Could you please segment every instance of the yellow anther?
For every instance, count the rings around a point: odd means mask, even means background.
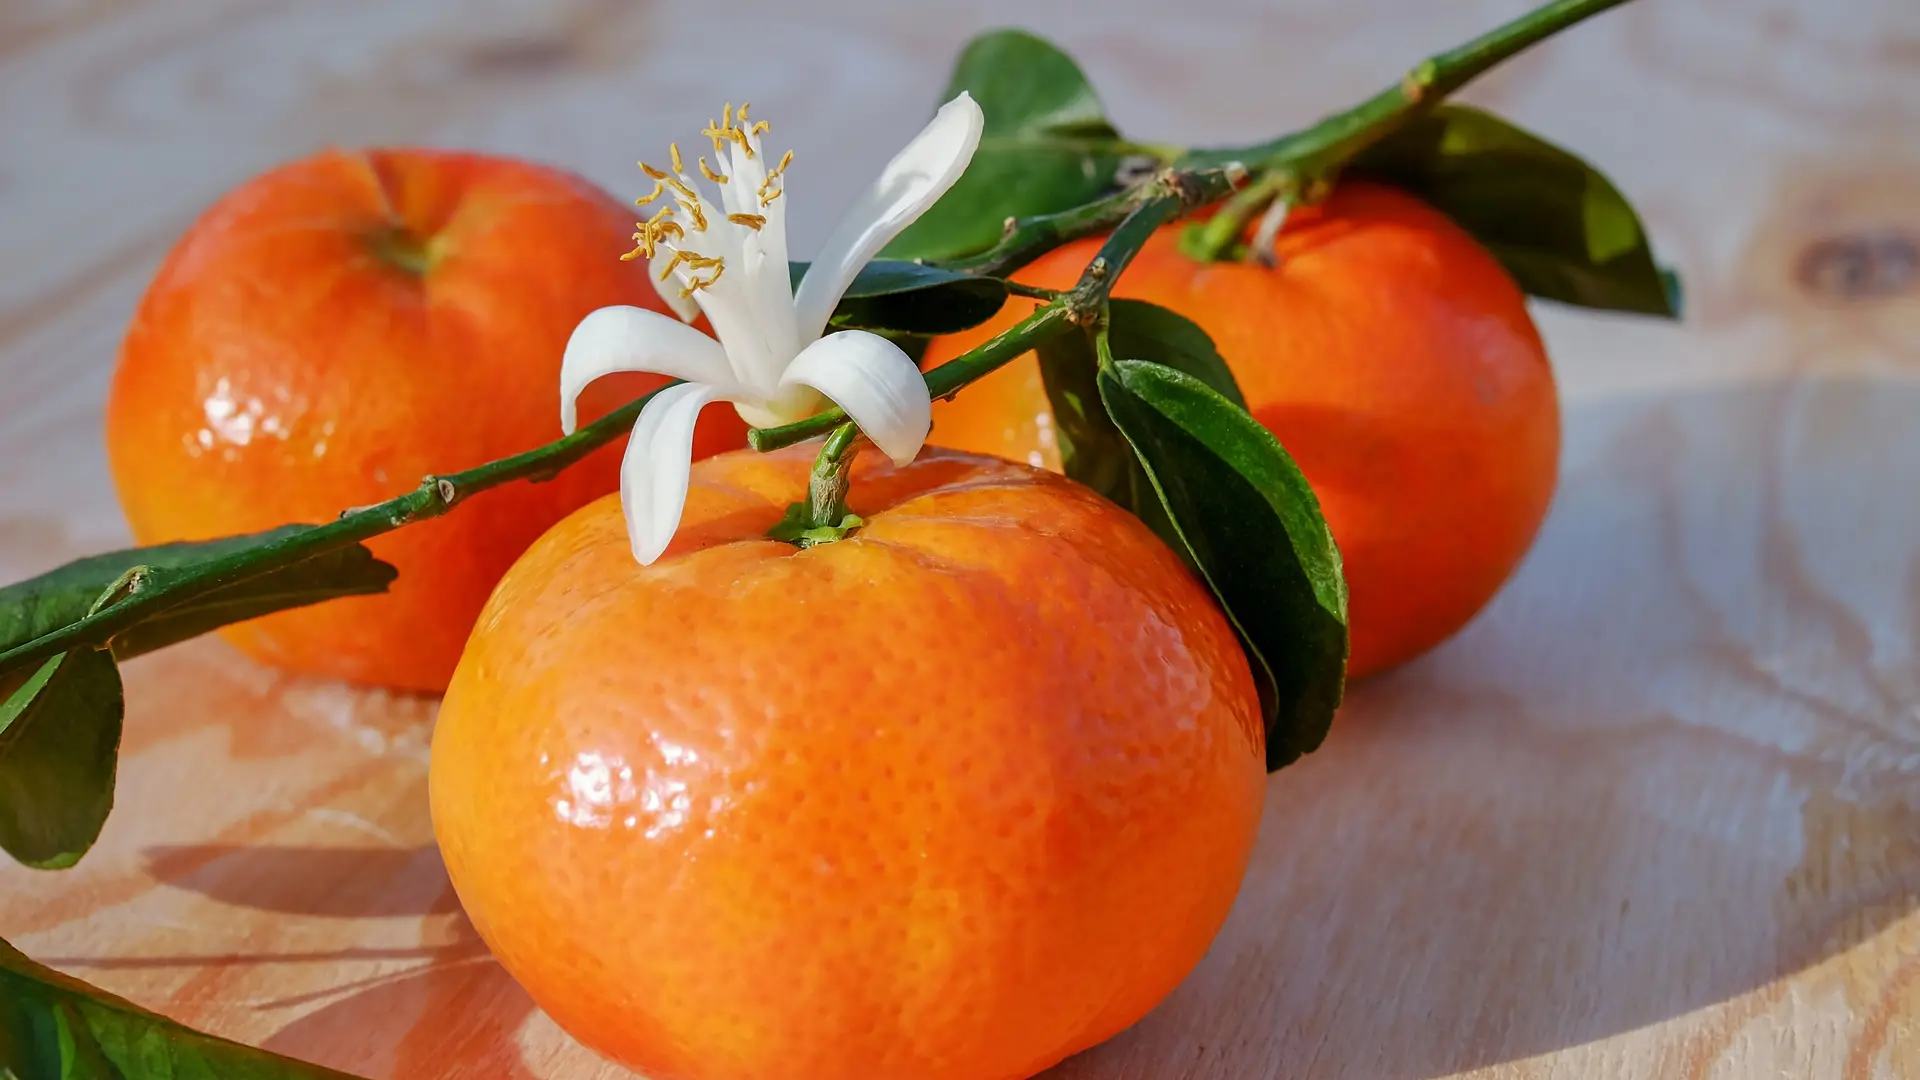
[[[698,164],[701,172],[709,181],[723,185],[729,182],[729,178],[725,174],[720,174],[710,168],[703,157],[698,159]]]
[[[647,195],[635,200],[635,205],[643,207],[657,200],[666,190],[665,184],[661,181],[656,180],[653,190]]]
[[[736,116],[737,123],[743,127],[747,126],[749,122],[748,114],[751,103],[747,102],[742,104]]]
[[[676,241],[684,238],[685,232],[676,220],[667,219],[653,226],[653,237],[656,242],[664,241],[670,237]]]
[[[707,227],[707,219],[704,213],[701,202],[691,192],[680,194],[680,208],[690,215],[693,229],[698,232],[704,232]]]
[[[649,258],[653,257],[656,244],[669,228],[677,232],[679,228],[677,224],[671,221],[672,208],[663,207],[646,221],[636,223],[637,230],[633,237],[637,243],[637,247],[622,259],[627,260],[642,254]]]
[[[727,219],[734,224],[743,226],[758,231],[765,225],[766,219],[763,215],[741,213],[727,214]]]
[[[671,163],[675,174],[681,174],[685,172],[684,166],[681,155],[676,142],[669,145]]]
[[[695,270],[720,268],[724,266],[723,258],[702,256],[697,253],[682,249],[672,252],[673,256],[659,274],[659,279],[664,281],[683,263],[687,264],[690,269]]]
[[[651,166],[647,163],[642,161],[638,163],[643,172],[650,178],[656,181],[661,181],[667,178],[666,173]]]
[[[753,123],[748,133],[755,136],[771,131],[769,121],[761,120]]]
[[[783,188],[774,187],[793,160],[793,153],[790,149],[783,156],[779,163],[767,173],[757,192],[762,209],[769,206],[782,194]]]
[[[681,298],[686,299],[691,299],[696,291],[709,288],[719,280],[725,269],[723,261],[716,259],[711,276],[704,279],[694,278],[686,287],[681,290]]]
[[[738,128],[726,126],[715,126],[711,125],[700,133],[713,140],[716,155],[720,152],[724,144],[730,142],[752,153],[747,144],[745,134]]]
[[[720,127],[729,128],[733,126],[732,113],[732,107],[729,102],[723,106],[722,118]],[[745,112],[744,106],[741,112]]]

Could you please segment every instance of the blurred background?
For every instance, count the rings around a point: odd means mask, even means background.
[[[1638,0],[1518,59],[1463,94],[1600,165],[1644,214],[1660,258],[1684,274],[1687,316],[1681,325],[1537,306],[1567,408],[1562,488],[1545,532],[1517,578],[1465,634],[1411,667],[1355,688],[1328,749],[1274,779],[1249,889],[1206,965],[1138,1030],[1060,1070],[1069,1077],[1253,1077],[1920,1077],[1920,504],[1920,34],[1914,0]],[[1525,0],[1144,0],[975,3],[301,0],[0,0],[0,576],[10,579],[125,540],[100,444],[100,411],[116,346],[142,287],[180,231],[221,193],[271,165],[332,145],[423,145],[507,152],[562,164],[629,198],[646,190],[635,164],[746,98],[797,156],[788,187],[795,257],[807,256],[860,185],[925,121],[961,45],[978,29],[1017,24],[1055,40],[1079,59],[1127,136],[1178,145],[1247,142],[1299,126],[1391,83],[1411,64],[1527,9]],[[518,1046],[534,1076],[596,1076],[592,1063],[539,1022],[457,933],[432,938],[456,966],[442,983],[406,977],[369,999],[320,995],[269,1008],[219,978],[101,968],[78,971],[233,1034],[378,1075],[460,1075],[459,1054]],[[180,701],[210,679],[225,710],[266,709],[267,693],[205,658],[213,643],[147,670],[141,692]],[[164,920],[149,906],[66,925],[53,909],[1,906],[36,954],[85,962],[101,920]],[[451,920],[430,849],[401,848],[379,918]],[[404,844],[424,844],[414,765],[402,763],[377,820]],[[105,852],[60,885],[96,898],[140,856]],[[249,923],[271,938],[300,914],[297,897]],[[222,949],[176,926],[168,940],[187,953]],[[408,968],[341,965],[337,983]]]

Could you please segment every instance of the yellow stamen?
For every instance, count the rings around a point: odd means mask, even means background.
[[[723,185],[728,183],[729,179],[726,175],[720,174],[710,168],[702,156],[697,160],[701,172],[709,181]]]
[[[643,172],[650,178],[656,181],[661,181],[667,178],[666,173],[651,166],[647,163],[642,161],[638,163]]]
[[[695,270],[720,268],[725,265],[722,257],[707,257],[685,249],[673,251],[673,256],[659,274],[659,279],[664,282],[682,262],[688,265],[690,269]]]
[[[742,104],[736,116],[736,120],[739,125],[743,127],[747,126],[749,122],[748,114],[751,103],[747,102]]]
[[[768,121],[762,120],[755,122],[749,130],[749,134],[756,136],[770,131],[770,125]]]
[[[642,255],[652,259],[655,252],[655,245],[669,229],[679,233],[679,226],[670,220],[670,216],[673,212],[672,208],[663,207],[646,221],[636,223],[637,231],[632,235],[637,244],[635,249],[622,257],[623,262]]]
[[[686,211],[691,217],[694,230],[703,233],[707,227],[707,221],[697,194],[688,189],[683,185],[675,185],[680,188],[677,194],[680,201],[680,208]]]
[[[764,226],[766,219],[763,215],[741,213],[727,214],[727,219],[731,222],[758,231]]]
[[[647,195],[635,200],[635,206],[644,207],[658,199],[666,190],[665,184],[661,181],[656,180],[653,190]]]
[[[732,107],[730,103],[726,103],[723,107],[721,126],[728,128],[733,127],[732,112]],[[742,112],[745,112],[744,106]]]
[[[757,192],[762,207],[766,208],[782,194],[783,188],[775,188],[774,186],[793,160],[793,153],[790,149],[783,156],[779,163],[767,173]]]
[[[719,280],[723,273],[725,268],[723,260],[715,258],[712,275],[705,279],[694,278],[681,292],[681,299],[691,299],[696,291],[709,288]]]
[[[674,173],[682,175],[685,171],[681,155],[676,142],[672,142],[669,147],[670,151],[670,157]]]
[[[686,287],[681,290],[681,298],[691,298],[694,292],[710,287],[719,280],[725,270],[724,257],[708,257],[684,250],[674,252],[673,257],[660,274],[660,280],[665,281],[683,262],[690,270]],[[697,276],[698,271],[711,270],[711,275],[703,279]]]
[[[716,156],[722,149],[724,143],[731,142],[751,154],[751,149],[747,144],[745,135],[739,128],[711,125],[700,133],[713,140]]]

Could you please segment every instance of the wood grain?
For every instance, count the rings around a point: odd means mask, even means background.
[[[1056,1070],[1059,1080],[1222,1078],[1920,1077],[1920,342],[1920,8],[1906,0],[1644,0],[1516,62],[1470,94],[1602,163],[1647,212],[1662,256],[1686,272],[1690,315],[1682,327],[1542,308],[1568,408],[1564,484],[1539,546],[1490,611],[1434,656],[1356,688],[1327,749],[1273,779],[1256,862],[1231,921],[1200,970],[1138,1028]],[[125,540],[99,446],[100,409],[118,335],[156,261],[199,209],[252,172],[328,143],[429,143],[508,151],[563,162],[622,192],[638,185],[630,165],[725,99],[753,98],[796,148],[797,251],[819,242],[841,196],[922,121],[957,44],[981,26],[1021,22],[1080,54],[1124,128],[1140,137],[1199,142],[1251,139],[1314,117],[1523,6],[1516,0],[1160,3],[907,5],[875,0],[786,5],[228,0],[8,0],[0,25],[0,575],[13,578]],[[101,849],[60,876],[0,867],[0,930],[32,954],[186,1021],[373,1077],[617,1077],[537,1014],[463,923],[432,845],[423,789],[430,703],[283,677],[199,641],[132,664],[124,785]]]

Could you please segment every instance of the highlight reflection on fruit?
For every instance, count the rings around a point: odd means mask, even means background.
[[[142,544],[223,536],[332,517],[414,488],[424,476],[527,450],[553,439],[555,390],[564,343],[582,315],[616,302],[664,309],[642,266],[616,261],[631,229],[631,214],[620,203],[570,173],[500,157],[426,150],[327,152],[280,167],[243,185],[208,210],[173,250],[145,295],[124,341],[106,412],[109,461],[132,532]],[[284,612],[227,628],[224,635],[255,658],[287,669],[412,690],[443,690],[480,607],[500,575],[536,536],[572,509],[615,489],[620,449],[613,445],[547,483],[514,485],[479,494],[460,513],[369,541],[372,550],[401,571],[389,593]],[[666,380],[627,374],[595,385],[581,412],[591,419]],[[743,445],[744,425],[719,411],[703,421],[696,453]]]
[[[1197,263],[1178,249],[1182,224],[1163,227],[1115,286],[1114,296],[1151,301],[1188,316],[1212,337],[1257,419],[1276,434],[1311,482],[1341,551],[1351,596],[1352,677],[1406,662],[1454,633],[1488,602],[1522,559],[1546,514],[1558,473],[1559,415],[1552,372],[1520,291],[1496,261],[1457,226],[1423,202],[1390,189],[1355,182],[1338,188],[1325,204],[1293,210],[1273,247],[1274,266],[1246,262]],[[1060,468],[1050,407],[1036,359],[1021,359],[934,407],[933,443]],[[1070,287],[1099,246],[1097,237],[1058,248],[1015,275],[1028,285]],[[929,367],[951,359],[1018,321],[1032,306],[1017,299],[983,327],[933,341],[925,360]]]

